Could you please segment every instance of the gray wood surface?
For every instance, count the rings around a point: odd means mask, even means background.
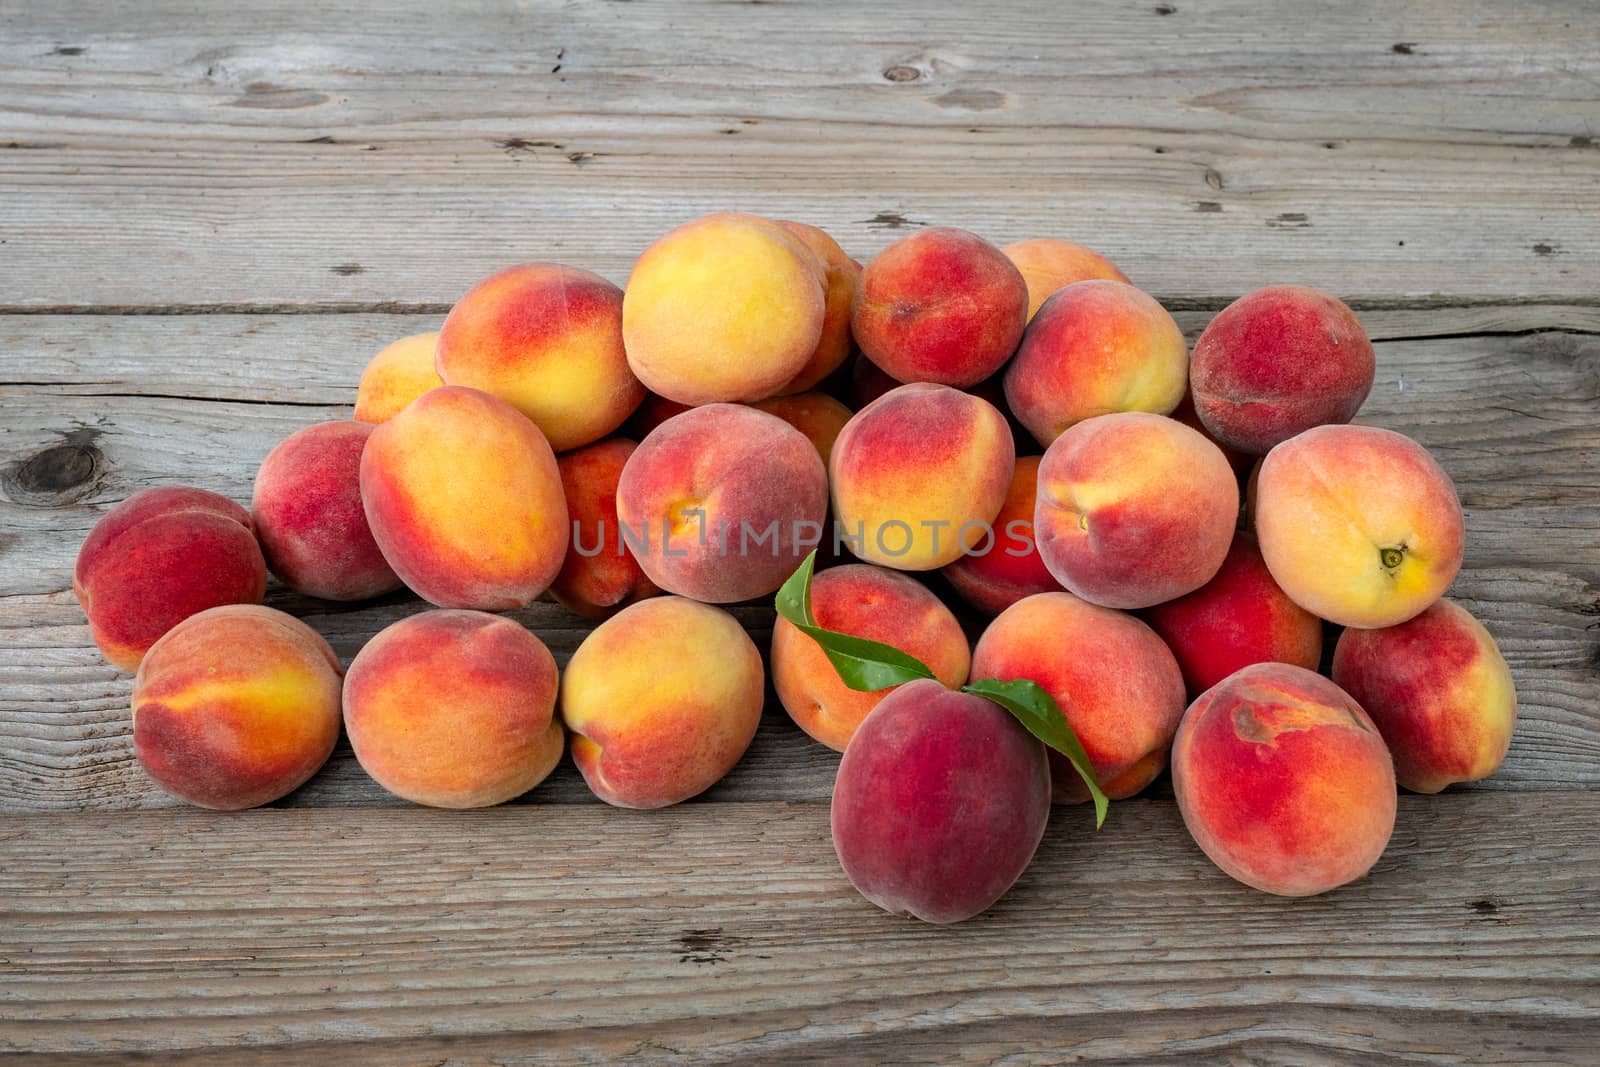
[[[558,2],[464,7],[425,0],[8,4],[0,0],[0,1053],[60,1063],[139,1053],[157,1063],[525,1063],[543,1059],[1305,1063],[1592,1063],[1600,1042],[1600,241],[1600,12],[1586,0],[1552,2],[1007,4]],[[1314,901],[1276,901],[1229,882],[1189,842],[1163,782],[1091,835],[1083,809],[1058,809],[1038,862],[996,911],[958,928],[934,929],[880,915],[843,881],[827,839],[826,804],[837,757],[799,734],[773,701],[747,759],[704,798],[663,813],[621,812],[596,803],[569,764],[518,804],[453,815],[402,806],[363,776],[344,745],[317,779],[272,810],[223,816],[180,808],[143,778],[128,747],[128,678],[98,658],[68,584],[77,545],[102,511],[145,485],[193,481],[243,501],[265,452],[298,426],[348,415],[359,368],[389,339],[431,327],[477,277],[519,259],[564,259],[623,281],[636,251],[677,221],[730,206],[821,224],[861,259],[920,224],[960,224],[999,241],[1053,234],[1095,245],[1174,310],[1189,336],[1240,292],[1277,280],[1314,284],[1348,297],[1378,345],[1379,381],[1361,418],[1421,439],[1457,481],[1468,517],[1467,564],[1453,591],[1501,641],[1521,693],[1521,719],[1508,762],[1492,779],[1436,797],[1403,797],[1395,840],[1370,879]],[[343,608],[272,591],[269,602],[308,618],[347,660],[374,631],[421,606],[405,596]],[[589,627],[550,604],[517,613],[564,661]],[[764,646],[770,609],[737,609]]]

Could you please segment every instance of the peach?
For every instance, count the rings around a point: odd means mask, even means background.
[[[557,664],[545,644],[513,620],[476,611],[432,610],[408,617],[383,629],[362,648],[351,664],[344,685],[344,723],[357,759],[366,773],[392,794],[414,803],[443,808],[473,808],[496,805],[527,792],[546,778],[561,760],[565,734],[554,713],[558,685]]]
[[[991,615],[999,613],[1025,597],[1038,593],[1060,591],[1061,587],[1045,566],[1033,536],[1038,470],[1042,457],[1028,456],[1016,459],[1012,482],[1000,511],[991,524],[994,533],[991,541],[979,545],[943,569],[943,573],[961,596],[974,607]]]
[[[436,368],[436,352],[439,334],[435,331],[406,336],[390,344],[373,357],[361,375],[353,417],[358,421],[375,424],[386,421],[424,393],[444,385]]]
[[[669,596],[638,602],[597,626],[569,660],[560,695],[561,716],[572,734],[572,757],[592,791],[605,802],[627,808],[658,808],[681,802],[706,790],[727,774],[747,750],[759,724],[764,700],[764,674],[760,654],[741,625],[725,611],[684,598]]]
[[[1005,397],[1010,409],[1041,444],[1047,446],[1066,429],[1089,417],[1123,411],[1141,411],[1165,414],[1177,408],[1187,389],[1188,361],[1186,341],[1173,318],[1155,299],[1129,285],[1117,281],[1097,280],[1073,284],[1052,295],[1034,316],[1004,376]]]
[[[1014,353],[1027,318],[1028,290],[1022,275],[1000,250],[972,233],[954,228],[930,228],[894,242],[871,261],[863,272],[852,315],[852,329],[857,342],[872,362],[900,382],[931,382],[959,387],[972,386],[997,372]]]
[[[645,390],[629,367],[622,339],[622,291],[606,279],[585,270],[549,263],[530,263],[506,269],[481,281],[457,302],[447,316],[438,339],[437,369],[445,384],[474,388],[504,398],[539,427],[555,451],[565,451],[593,442],[616,430],[642,401]]]
[[[653,392],[684,404],[761,400],[778,393],[806,371],[821,342],[826,317],[825,266],[799,236],[767,220],[748,215],[722,212],[691,221],[658,238],[636,261],[623,300],[623,333],[628,361],[636,376]]]
[[[539,429],[506,401],[470,388],[448,386],[429,392],[373,432],[361,459],[360,484],[364,509],[374,537],[387,560],[408,587],[436,606],[496,611],[524,606],[546,589],[562,566],[569,540],[568,516],[557,466],[549,444]]]
[[[1364,876],[1381,855],[1392,833],[1397,802],[1394,770],[1390,756],[1372,720],[1348,694],[1320,675],[1290,664],[1264,663],[1243,668],[1203,694],[1186,711],[1172,750],[1173,785],[1183,819],[1200,849],[1230,877],[1262,891],[1288,897],[1322,893]]]
[[[1441,598],[1460,568],[1464,542],[1464,518],[1452,481],[1421,445],[1398,433],[1376,427],[1339,425],[1313,428],[1275,448],[1262,463],[1256,486],[1255,525],[1262,553],[1274,579],[1293,600],[1308,611],[1345,627],[1372,628],[1401,624]]]
[[[211,608],[184,619],[151,646],[139,667],[132,693],[134,753],[145,770],[163,790],[193,805],[220,810],[245,809],[278,800],[303,784],[326,762],[339,736],[341,668],[327,642],[301,620],[259,605],[232,604]]]
[[[837,438],[829,465],[835,515],[855,554],[863,560],[905,570],[931,570],[953,562],[967,549],[982,543],[1006,499],[1014,468],[1014,445],[1006,420],[990,403],[947,386],[920,382],[895,388],[856,413]]]
[[[1516,718],[1517,695],[1510,671],[1491,634],[1463,607],[1442,599],[1408,621],[1380,629],[1345,629],[1334,651],[1332,678],[1363,706],[1387,743],[1400,785],[1417,792],[1436,793],[1452,783],[1480,780],[1495,772],[1507,754]]]
[[[1004,708],[980,697],[949,690],[935,680],[917,680],[898,687],[861,724],[840,762],[832,797],[830,821],[834,847],[847,878],[866,899],[889,912],[940,924],[961,921],[987,910],[1022,876],[1041,842],[1050,808],[1050,772],[1043,747]]]
[[[338,601],[362,600],[396,590],[403,584],[384,558],[372,534],[363,509],[359,480],[361,457],[374,426],[358,421],[336,421],[312,425],[292,434],[270,452],[257,472],[251,504],[252,519],[268,566],[288,587],[309,596]]]
[[[648,579],[664,590],[703,601],[719,603],[745,600],[774,593],[821,537],[827,504],[827,477],[816,448],[797,430],[774,415],[741,405],[713,404],[692,409],[665,422],[639,445],[625,463],[617,489],[617,511],[621,533]]]
[[[1264,662],[1284,662],[1315,671],[1321,662],[1322,624],[1317,617],[1294,603],[1273,579],[1251,535],[1238,534],[1215,578],[1196,591],[1146,610],[1143,617],[1174,653],[1192,699],[1244,666]]]
[[[1081,245],[1058,239],[1040,238],[1015,242],[1002,248],[1002,252],[1016,265],[1027,285],[1029,299],[1028,316],[1030,321],[1046,299],[1061,289],[1081,281],[1103,279],[1126,283],[1127,277],[1103,256]]]
[[[811,586],[811,607],[818,626],[893,646],[925,663],[943,684],[955,689],[967,681],[971,652],[959,622],[932,592],[907,574],[866,565],[854,564],[836,567],[816,575]],[[792,719],[812,738],[842,753],[861,722],[893,689],[865,692],[847,688],[817,642],[780,617],[773,628],[771,667],[777,695]]]
[[[1068,590],[1093,603],[1127,610],[1149,607],[1196,590],[1215,576],[1228,552],[1238,515],[1240,493],[1232,471],[1221,451],[1197,431],[1168,418],[1150,413],[1117,413],[1089,418],[1066,431],[1049,447],[1040,463],[1034,529],[1040,555],[1052,575]]]
[[[853,414],[845,405],[824,393],[809,392],[778,397],[755,404],[756,408],[778,417],[802,433],[816,448],[824,464],[828,464],[834,442]]]
[[[802,368],[779,392],[786,394],[805,392],[815,388],[841,366],[853,350],[850,320],[852,307],[862,268],[844,252],[833,238],[820,228],[803,223],[779,220],[777,224],[805,244],[823,265],[825,312],[818,344]]]
[[[1337,298],[1305,286],[1275,285],[1249,293],[1229,305],[1212,320],[1194,346],[1190,370],[1194,404],[1199,417],[1214,438],[1226,446],[1258,456],[1308,428],[1324,424],[1350,422],[1367,396],[1375,378],[1375,351],[1353,312]]]
[[[589,618],[603,618],[627,605],[660,592],[628,552],[621,533],[616,504],[617,488],[625,463],[638,446],[632,441],[614,437],[565,454],[556,459],[573,529],[566,558],[549,590],[556,600],[575,613]]]
[[[92,638],[108,661],[125,670],[135,670],[148,649],[177,623],[205,609],[230,604],[260,603],[265,591],[267,571],[248,512],[230,500],[202,489],[166,485],[137,492],[107,512],[89,533],[77,556],[72,586],[89,622]]]
[[[973,656],[973,678],[1032,679],[1055,699],[1086,751],[1101,789],[1113,800],[1132,796],[1147,787],[1166,766],[1168,751],[1186,705],[1183,681],[1176,659],[1152,629],[1131,615],[1089,603],[1064,592],[1031,595],[1006,609],[983,631]],[[1057,803],[1078,803],[1089,799],[1088,791],[1077,771],[1063,756],[1049,752]]]

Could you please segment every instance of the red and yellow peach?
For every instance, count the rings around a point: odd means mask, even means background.
[[[1033,318],[1004,377],[1006,401],[1013,413],[1041,444],[1047,446],[1067,428],[1093,416],[1126,411],[1169,413],[1181,403],[1188,384],[1188,353],[1184,336],[1171,316],[1155,299],[1122,281],[1096,280],[1076,283],[1052,294]]]
[[[1263,662],[1285,662],[1315,671],[1321,662],[1322,621],[1293,602],[1274,581],[1252,537],[1237,534],[1219,571],[1208,584],[1182,597],[1148,608],[1142,616],[1166,643],[1178,661],[1191,699],[1245,666]]]
[[[849,356],[854,348],[850,322],[853,303],[862,268],[842,250],[836,241],[822,229],[803,223],[781,220],[776,223],[804,243],[817,258],[824,270],[825,311],[819,340],[816,347],[800,371],[780,389],[783,394],[801,393],[815,388],[837,370]]]
[[[834,442],[853,414],[843,403],[821,392],[808,392],[782,396],[752,405],[783,420],[801,432],[816,448],[825,466],[829,462]]]
[[[739,622],[723,610],[680,597],[670,596],[640,601],[594,628],[569,661],[560,693],[561,716],[572,734],[572,756],[593,793],[609,804],[632,808],[657,808],[677,803],[703,792],[727,774],[746,751],[759,725],[764,699],[764,675],[760,654]]]
[[[879,367],[900,382],[931,382],[959,387],[972,386],[999,371],[1016,348],[1027,319],[1028,291],[1021,273],[999,249],[966,230],[942,227],[927,229],[893,243],[871,260],[862,275],[852,315],[852,331],[863,352]]]
[[[1465,608],[1442,599],[1408,621],[1382,629],[1345,629],[1334,651],[1332,676],[1371,716],[1393,756],[1398,784],[1416,792],[1435,793],[1453,783],[1479,780],[1495,772],[1507,754],[1516,719],[1517,696],[1511,673],[1492,636]]]
[[[967,641],[958,621],[936,596],[912,577],[895,571],[860,564],[835,567],[816,575],[811,586],[811,607],[817,626],[889,645],[925,663],[945,686],[960,687],[967,679],[971,656]],[[862,721],[893,689],[863,692],[847,687],[817,642],[780,617],[773,630],[771,661],[773,680],[779,699],[793,720],[812,738],[842,753]]]
[[[1371,719],[1350,696],[1322,676],[1290,664],[1264,663],[1244,668],[1207,691],[1186,711],[1171,752],[1174,788],[1185,823],[1202,851],[1230,876],[1264,892],[1290,897],[1322,893],[1364,876],[1381,855],[1392,833],[1396,809],[1395,774],[1389,753]]]
[[[536,424],[556,451],[566,451],[595,441],[620,427],[644,397],[644,389],[629,368],[622,337],[622,291],[606,279],[587,271],[556,264],[532,263],[506,269],[480,282],[453,306],[439,334],[436,367],[445,384],[474,388],[504,398]]]
[[[623,300],[622,327],[628,361],[636,376],[653,392],[685,404],[763,400],[790,386],[809,367],[821,341],[827,310],[825,287],[828,269],[800,237],[767,219],[723,212],[693,220],[660,237],[636,261]]]
[[[360,483],[364,509],[374,537],[390,565],[410,589],[437,606],[495,611],[524,606],[545,590],[557,574],[567,553],[569,530],[565,500],[554,455],[540,430],[506,401],[470,388],[448,386],[429,392],[373,431],[361,458]]]
[[[827,476],[816,449],[804,435],[776,416],[743,405],[713,404],[692,409],[667,421],[645,439],[625,463],[617,490],[617,514],[630,548],[645,574],[662,589],[708,603],[734,602],[770,594],[778,588],[821,537],[827,504]]]
[[[1101,789],[1113,800],[1132,796],[1147,787],[1166,766],[1168,751],[1186,704],[1183,678],[1173,655],[1151,628],[1132,616],[1088,603],[1065,592],[1031,595],[1002,612],[982,634],[973,655],[972,674],[975,678],[1030,679],[1045,689],[1058,704],[1086,751]],[[1063,756],[1050,751],[1055,801],[1073,804],[1090,798],[1079,774]]]
[[[197,613],[220,605],[260,603],[265,591],[267,570],[248,512],[230,500],[202,489],[166,485],[137,492],[106,513],[91,531],[78,552],[72,586],[89,622],[92,638],[110,663],[129,671],[136,669],[148,649],[176,624]]]
[[[264,606],[236,604],[211,608],[184,619],[152,645],[139,667],[132,694],[134,753],[145,770],[165,791],[194,805],[221,810],[245,809],[278,800],[300,786],[326,762],[340,734],[340,667],[327,642],[300,620]]]
[[[611,438],[562,455],[557,460],[572,531],[566,558],[549,591],[555,599],[574,613],[591,618],[603,618],[629,604],[660,593],[630,553],[622,535],[617,510],[617,488],[623,468],[638,445],[626,439]]]
[[[1028,316],[1030,321],[1044,302],[1060,289],[1082,281],[1101,279],[1128,283],[1126,276],[1103,256],[1081,245],[1059,239],[1039,238],[1016,242],[1003,247],[1002,252],[1017,266],[1027,285],[1029,299]]]
[[[473,808],[500,804],[535,787],[560,763],[565,737],[554,712],[558,684],[556,661],[542,641],[512,620],[476,611],[435,610],[408,617],[380,631],[355,657],[344,682],[344,723],[356,756],[364,770],[390,793],[415,803],[443,808]]]
[[[436,356],[439,333],[435,331],[408,336],[393,342],[375,355],[361,374],[353,417],[358,421],[376,424],[386,421],[424,393],[444,385],[437,371]]]
[[[1337,298],[1305,286],[1275,285],[1248,293],[1218,313],[1196,342],[1191,361],[1190,378],[1196,412],[1213,437],[1227,447],[1258,455],[1316,425],[1350,422],[1371,390],[1375,373],[1375,355],[1371,344],[1353,312]]]
[[[1341,625],[1363,628],[1395,625],[1418,614],[1441,597],[1461,567],[1465,521],[1451,480],[1421,445],[1396,432],[1369,426],[1332,425],[1313,428],[1274,448],[1260,466],[1253,517],[1261,551],[1273,578],[1294,601],[1310,612]]]
[[[968,548],[981,544],[1009,491],[1014,465],[1014,445],[1007,421],[991,404],[962,391],[936,384],[921,383],[897,387],[856,413],[836,439],[829,468],[835,514],[856,555],[866,561],[905,570],[931,570],[953,562]]]
[[[1034,532],[1040,555],[1052,575],[1068,590],[1093,603],[1127,610],[1148,607],[1197,590],[1216,574],[1226,556],[1237,521],[1239,498],[1234,473],[1219,449],[1198,432],[1174,420],[1150,413],[1117,413],[1089,418],[1066,431],[1049,447],[1039,466]]]
[[[255,479],[251,508],[254,525],[268,566],[288,587],[309,596],[338,601],[366,599],[401,588],[402,582],[383,556],[369,528],[362,503],[359,478],[362,453],[375,427],[359,421],[334,421],[306,427],[281,442],[264,460]]]
[[[1028,456],[1016,459],[1012,482],[1000,511],[991,524],[993,535],[992,541],[982,543],[943,569],[943,574],[966,601],[979,610],[994,616],[1025,597],[1038,593],[1060,591],[1061,587],[1045,566],[1033,536],[1038,470],[1042,457]]]

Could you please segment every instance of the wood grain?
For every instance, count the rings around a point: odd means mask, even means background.
[[[346,811],[35,816],[7,827],[0,876],[0,1049],[103,1054],[137,1049],[169,1062],[254,1062],[299,1052],[382,1062],[523,1062],[557,1056],[662,1060],[804,1057],[978,1062],[1032,1048],[1048,1059],[1183,1060],[1190,1055],[1325,1062],[1385,1051],[1401,1062],[1566,1063],[1586,1053],[1600,1023],[1600,934],[1591,887],[1600,875],[1600,796],[1592,792],[1404,798],[1395,843],[1367,881],[1317,899],[1276,900],[1229,881],[1197,852],[1168,802],[1118,804],[1103,833],[1091,833],[1084,808],[1058,809],[1036,863],[997,908],[970,923],[940,928],[888,916],[855,896],[836,866],[821,804],[693,805],[651,814],[550,806],[469,813]]]
[[[1306,16],[1236,0],[1138,4],[1023,2],[995,7],[888,0],[840,14],[821,0],[762,3],[587,2],[443,6],[424,0],[219,5],[198,19],[189,0],[86,2],[21,8],[0,22],[0,232],[7,234],[5,306],[448,304],[488,271],[523,258],[559,258],[619,277],[653,235],[702,212],[733,207],[814,221],[866,254],[915,226],[956,222],[999,240],[1062,234],[1102,248],[1148,290],[1191,298],[1228,299],[1266,280],[1306,282],[1358,297],[1570,298],[1593,304],[1600,235],[1595,116],[1600,97],[1600,32],[1588,1],[1496,2],[1337,0]]]

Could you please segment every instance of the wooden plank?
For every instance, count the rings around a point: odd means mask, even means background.
[[[866,254],[918,224],[959,223],[1001,241],[1055,233],[1100,246],[1147,289],[1192,299],[1222,300],[1270,279],[1305,282],[1385,301],[1441,292],[1492,300],[1562,297],[1594,304],[1592,281],[1600,256],[1600,186],[1595,177],[1600,29],[1586,0],[1541,3],[1339,0],[1309,17],[1269,18],[1243,0],[1198,0],[1133,8],[1107,1],[1074,5],[1069,17],[1047,0],[963,7],[890,0],[840,16],[818,0],[780,4],[556,3],[447,9],[423,0],[222,6],[198,20],[186,0],[139,4],[34,5],[0,22],[0,231],[5,232],[5,305],[37,307],[446,303],[508,259],[561,258],[619,276],[649,239],[686,217],[730,207],[815,221]]]
[[[1168,801],[1117,804],[1103,833],[1090,833],[1084,809],[1059,809],[1035,864],[995,910],[969,923],[940,929],[883,914],[856,896],[839,873],[822,804],[693,805],[650,814],[591,808],[506,808],[472,814],[408,811],[39,816],[9,823],[0,842],[0,1050],[92,1057],[138,1051],[172,1062],[255,1063],[283,1055],[297,1062],[524,1062],[547,1057],[983,1061],[1029,1050],[1041,1058],[1144,1062],[1172,1056],[1319,1064],[1385,1053],[1401,1062],[1556,1064],[1582,1061],[1600,1033],[1600,937],[1592,889],[1600,870],[1600,794],[1584,793],[1403,797],[1396,839],[1367,881],[1322,897],[1290,902],[1233,884],[1197,852]]]
[[[130,809],[171,805],[130,758],[127,734],[128,679],[99,659],[68,586],[76,546],[105,507],[150,484],[190,480],[247,501],[256,464],[277,441],[303,424],[347,415],[353,377],[371,349],[415,322],[389,317],[301,316],[84,317],[20,316],[5,321],[0,380],[19,381],[49,365],[42,382],[0,387],[0,488],[11,497],[0,508],[0,734],[0,810]],[[1592,416],[1600,390],[1600,339],[1580,333],[1541,333],[1379,342],[1381,376],[1363,418],[1411,433],[1433,450],[1458,483],[1468,514],[1468,563],[1453,592],[1488,624],[1505,650],[1519,685],[1522,718],[1507,765],[1479,789],[1593,788],[1600,780],[1600,479],[1600,426]],[[744,762],[708,800],[826,800],[835,758],[795,730],[772,700],[765,726]],[[307,617],[347,661],[373,632],[422,606],[402,596],[355,608],[313,603],[276,590],[270,602]],[[311,806],[393,804],[341,748],[327,769],[287,803]],[[18,464],[48,448],[88,449],[87,476],[57,491],[17,499]],[[552,605],[537,605],[517,615],[545,639],[563,662],[589,627]],[[527,798],[543,804],[592,801],[570,765]],[[767,608],[741,609],[763,647],[771,617]],[[240,402],[275,395],[281,387],[301,399],[293,404]],[[214,372],[221,351],[240,374]],[[104,385],[85,378],[96,365],[106,367]],[[72,355],[43,361],[35,353],[64,349]],[[205,400],[215,390],[236,400]]]

